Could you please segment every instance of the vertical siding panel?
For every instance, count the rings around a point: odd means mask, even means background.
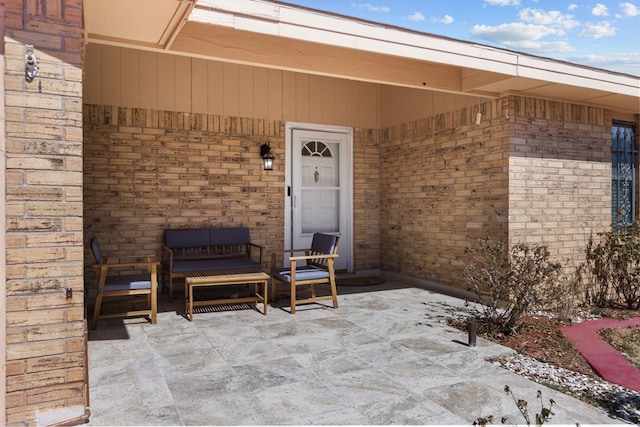
[[[224,111],[224,77],[223,64],[219,62],[209,61],[208,64],[208,84],[207,88],[208,108],[208,114],[215,115],[223,115]]]
[[[362,82],[356,82],[358,88],[357,91],[358,95],[357,99],[356,116],[356,123],[357,127],[365,127],[364,124],[366,120],[367,112],[369,108],[369,104],[371,101],[369,97],[369,92],[366,83]]]
[[[194,58],[192,61],[192,71],[191,75],[192,87],[191,93],[192,101],[192,113],[198,113],[205,114],[208,110],[207,97],[208,99],[208,72],[207,61],[205,60]]]
[[[104,46],[102,50],[102,59],[103,69],[102,74],[104,77],[102,88],[102,98],[105,105],[121,105],[120,94],[120,55],[121,49],[113,46]]]
[[[309,76],[304,74],[296,73],[295,78],[295,90],[296,90],[294,102],[295,102],[295,108],[297,119],[297,121],[306,122],[310,122],[309,104],[310,100],[309,85]]]
[[[268,113],[267,117],[272,120],[283,120],[283,71],[268,69]]]
[[[359,93],[361,93],[362,101],[359,106],[358,126],[366,128],[378,128],[378,85],[371,83],[361,83]]]
[[[84,98],[83,103],[96,104],[100,105],[104,104],[102,95],[103,75],[103,71],[102,54],[103,46],[91,43],[86,46],[84,66],[85,78],[83,81]]]
[[[254,117],[260,119],[267,119],[269,116],[269,98],[270,94],[269,89],[269,70],[264,68],[255,68],[254,73]]]
[[[297,111],[295,102],[296,98],[296,74],[288,71],[284,71],[282,77],[283,94],[282,119],[284,121],[298,121]]]
[[[333,111],[334,117],[336,124],[341,125],[349,125],[347,116],[348,106],[348,100],[347,93],[348,81],[343,79],[336,79],[334,86]]]
[[[157,67],[158,73],[157,91],[158,107],[159,110],[168,111],[173,111],[175,106],[174,89],[175,74],[174,69],[174,55],[159,55]]]
[[[335,85],[336,79],[328,77],[323,77],[321,81],[321,115],[322,113],[321,119],[323,123],[337,124],[334,107],[335,91]]]
[[[159,88],[158,83],[158,54],[156,53],[144,51],[140,51],[139,72],[140,104],[141,108],[158,109],[158,92]]]
[[[309,81],[309,99],[308,97],[309,114],[308,121],[315,123],[319,123],[322,122],[322,108],[323,104],[322,99],[324,95],[322,92],[322,76],[317,76],[312,75],[308,77]]]
[[[351,124],[352,126],[357,127],[357,122],[358,106],[358,97],[359,93],[358,88],[358,82],[354,81],[349,81],[348,84],[347,91],[348,109],[346,117],[347,117],[347,122]]]
[[[140,93],[139,82],[140,74],[140,62],[139,51],[131,49],[125,49],[123,48],[120,55],[121,59],[120,71],[121,79],[121,98],[122,106],[131,107],[140,107]]]
[[[453,111],[455,103],[448,94],[440,92],[433,92],[433,105],[438,106],[437,111],[434,115],[439,114],[446,112]]]
[[[238,66],[238,73],[239,85],[238,89],[239,103],[238,107],[239,113],[239,117],[254,117],[254,72],[255,67],[243,65]]]
[[[187,57],[178,56],[174,58],[175,74],[175,84],[174,88],[175,104],[176,111],[181,112],[191,112],[192,75],[191,74],[191,58]]]
[[[226,63],[223,65],[224,69],[224,83],[223,92],[224,110],[223,115],[227,117],[232,116],[237,117],[239,113],[238,92],[239,94],[238,85],[239,87],[238,65]]]

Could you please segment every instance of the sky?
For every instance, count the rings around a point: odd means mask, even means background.
[[[566,0],[373,0],[366,2],[343,0],[282,0],[287,3],[295,4],[417,31],[530,54],[633,75],[640,76],[640,0],[602,0],[598,1]]]

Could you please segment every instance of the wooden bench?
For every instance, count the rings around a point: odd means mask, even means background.
[[[270,276],[263,272],[255,272],[251,273],[214,274],[198,273],[191,274],[185,278],[185,310],[188,314],[190,322],[193,317],[193,307],[198,306],[228,304],[245,303],[263,303],[263,314],[267,315],[268,300],[267,295],[268,283]],[[195,301],[193,296],[194,288],[201,287],[207,287],[227,285],[236,285],[239,284],[254,284],[254,294],[246,297],[235,297],[220,299],[213,299],[201,301]],[[258,288],[261,283],[263,287],[263,294],[259,295]]]
[[[172,301],[173,293],[173,283],[175,278],[184,278],[197,274],[221,274],[262,272],[264,247],[251,242],[249,229],[245,227],[220,227],[218,228],[165,230],[165,243],[161,245],[162,255],[162,277],[160,281],[164,286],[168,280],[169,297]]]

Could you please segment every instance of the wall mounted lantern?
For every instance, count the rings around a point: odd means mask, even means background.
[[[38,64],[37,59],[35,54],[35,50],[33,45],[25,45],[25,78],[26,82],[31,83],[34,79],[38,71]]]
[[[262,144],[260,148],[260,154],[263,160],[264,168],[264,170],[272,170],[273,168],[273,163],[275,158],[273,154],[271,152],[269,144],[268,143],[266,144]]]

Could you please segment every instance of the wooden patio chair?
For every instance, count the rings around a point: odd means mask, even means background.
[[[98,240],[94,237],[90,240],[89,244],[98,276],[98,287],[91,329],[95,329],[100,318],[130,317],[139,316],[149,317],[152,324],[156,324],[157,316],[157,270],[159,262],[152,260],[150,255],[141,261],[141,257],[129,256],[119,257],[118,262],[114,263],[107,262],[107,257],[103,257]],[[115,313],[101,314],[103,306],[103,299],[109,297],[121,297],[112,303],[126,305],[129,309]],[[143,302],[147,308],[139,309],[133,309]],[[145,300],[141,301],[140,296],[146,296]],[[145,270],[145,273],[138,273]]]
[[[276,287],[278,283],[286,284],[290,291],[291,304],[290,309],[291,314],[295,314],[296,305],[314,303],[331,300],[334,308],[338,308],[338,304],[334,265],[334,260],[338,257],[337,250],[340,237],[321,233],[314,233],[310,249],[296,249],[272,252],[271,289],[272,295],[276,295]],[[275,268],[277,255],[289,253],[290,267]],[[317,296],[315,286],[319,284],[330,284],[331,296]],[[297,299],[297,289],[301,286],[307,286],[311,297],[301,299]],[[304,255],[293,255],[296,253],[304,253]]]

